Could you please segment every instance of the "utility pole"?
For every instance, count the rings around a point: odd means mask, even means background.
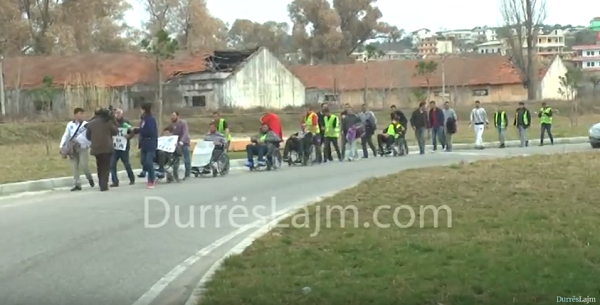
[[[6,103],[5,84],[4,78],[3,61],[3,56],[0,56],[0,104],[2,117],[6,115]]]

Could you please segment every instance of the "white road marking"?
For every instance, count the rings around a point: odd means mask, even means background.
[[[219,239],[196,253],[182,262],[163,277],[135,302],[133,305],[148,305],[160,295],[164,289],[200,259],[208,255],[214,250],[230,241],[240,235],[251,229],[262,227],[265,222],[278,217],[295,212],[298,208],[296,206],[292,206],[271,215],[265,219],[261,219],[237,229],[229,234]]]

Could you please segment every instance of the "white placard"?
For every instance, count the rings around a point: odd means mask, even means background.
[[[210,163],[213,151],[215,146],[213,142],[200,140],[196,144],[195,149],[194,147],[191,163],[191,167],[201,167],[205,166]]]
[[[164,151],[168,153],[172,153],[175,152],[177,144],[178,138],[178,136],[174,135],[176,136],[163,136],[158,138],[157,145],[157,150]]]
[[[118,134],[115,136],[113,136],[113,146],[114,150],[123,151],[127,150],[127,137],[126,139],[128,129],[126,128],[118,128]]]

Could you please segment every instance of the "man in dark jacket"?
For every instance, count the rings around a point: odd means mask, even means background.
[[[114,114],[116,119],[116,123],[119,130],[117,135],[113,139],[113,145],[114,151],[111,158],[110,167],[112,182],[111,187],[119,187],[119,181],[117,171],[117,164],[119,160],[123,163],[131,185],[135,184],[135,177],[129,160],[130,144],[130,140],[133,136],[130,122],[123,117],[123,111],[120,109],[115,109]]]
[[[113,152],[113,136],[118,135],[118,128],[115,120],[108,109],[97,109],[93,120],[87,124],[86,136],[91,143],[90,148],[90,154],[95,156],[99,183],[100,191],[108,191],[109,187],[108,183],[110,171],[111,156]]]
[[[408,126],[408,120],[404,113],[401,110],[397,109],[395,105],[392,105],[390,108],[391,111],[390,116],[390,120],[394,120],[395,118],[406,130]]]
[[[531,114],[529,110],[525,106],[525,102],[520,102],[516,112],[513,125],[516,126],[519,134],[520,142],[520,147],[527,147],[529,142],[527,138],[527,130],[530,126],[531,122]]]
[[[431,132],[431,141],[432,139],[433,152],[437,152],[437,141],[439,140],[443,150],[446,145],[445,141],[444,128],[444,114],[442,110],[436,106],[435,101],[431,101],[429,105],[430,107],[429,113],[429,117]]]
[[[425,144],[426,136],[430,127],[428,113],[426,109],[426,102],[421,102],[416,110],[412,114],[410,119],[410,123],[415,133],[415,137],[418,143],[419,149],[421,155],[425,154]]]
[[[134,132],[140,135],[140,152],[144,170],[148,173],[148,177],[147,188],[154,188],[156,183],[156,178],[154,168],[154,157],[155,157],[158,144],[158,125],[155,118],[153,116],[151,111],[152,103],[146,103],[142,105],[142,121],[139,128],[135,128]]]

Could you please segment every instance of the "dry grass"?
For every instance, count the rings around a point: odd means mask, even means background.
[[[600,208],[597,204],[597,185],[600,178],[600,165],[597,153],[575,153],[566,155],[548,155],[478,162],[439,168],[411,170],[383,178],[369,180],[309,208],[310,228],[278,228],[257,241],[240,256],[229,258],[207,286],[201,305],[340,304],[352,305],[375,304],[394,304],[417,305],[429,304],[462,305],[548,304],[556,302],[557,296],[599,297],[600,288],[596,281],[600,275],[600,237],[597,233]],[[410,217],[406,209],[395,216],[392,210],[381,210],[377,216],[379,223],[392,225],[388,229],[374,226],[374,212],[380,205],[409,205],[417,212],[415,224],[405,229],[394,225],[396,219],[405,225]],[[452,227],[448,228],[447,212],[439,212],[439,228],[433,229],[433,212],[418,213],[422,205],[445,205],[451,209]],[[322,211],[334,205],[355,206],[359,212],[333,213],[326,219]],[[321,227],[320,234],[310,237],[318,220]],[[362,225],[366,222],[373,224],[368,229]],[[315,213],[317,205],[321,211],[320,217]],[[293,224],[291,217],[282,224]],[[418,219],[424,219],[422,227]]]
[[[70,175],[69,164],[58,155],[58,144],[64,131],[65,122],[44,123],[38,122],[0,123],[0,169],[9,174],[0,176],[0,183],[14,182],[35,179],[65,176]],[[580,116],[578,126],[570,126],[569,118],[558,114],[555,118],[553,133],[557,137],[586,136],[590,126],[600,121],[599,117],[595,115],[586,115]],[[248,114],[224,113],[223,117],[229,122],[234,136],[241,136],[245,137],[256,132],[258,128],[258,120],[261,114],[256,112]],[[212,119],[211,115],[205,114],[185,117],[190,127],[191,134],[202,135],[207,131],[207,125]],[[280,112],[280,118],[285,132],[289,134],[297,130],[301,114],[297,112]],[[468,123],[460,121],[458,133],[454,135],[454,143],[474,143],[474,132],[468,128]],[[98,89],[81,92],[74,89],[70,91],[73,97],[71,100],[80,100],[84,98],[105,97],[108,93]],[[388,123],[389,112],[385,110],[376,112],[380,122],[380,130]],[[536,118],[529,132],[530,139],[539,138],[540,129]],[[484,134],[484,141],[497,141],[497,136],[494,130],[488,129]],[[517,140],[518,136],[515,128],[509,128],[507,135],[507,140]],[[459,119],[468,117],[470,109],[457,108]],[[413,132],[409,132],[406,137],[410,145],[416,145]],[[234,153],[231,158],[244,158],[244,153]],[[138,167],[136,158],[132,156],[132,163],[134,167]],[[513,109],[507,107],[503,109]],[[409,115],[409,110],[405,111]]]

